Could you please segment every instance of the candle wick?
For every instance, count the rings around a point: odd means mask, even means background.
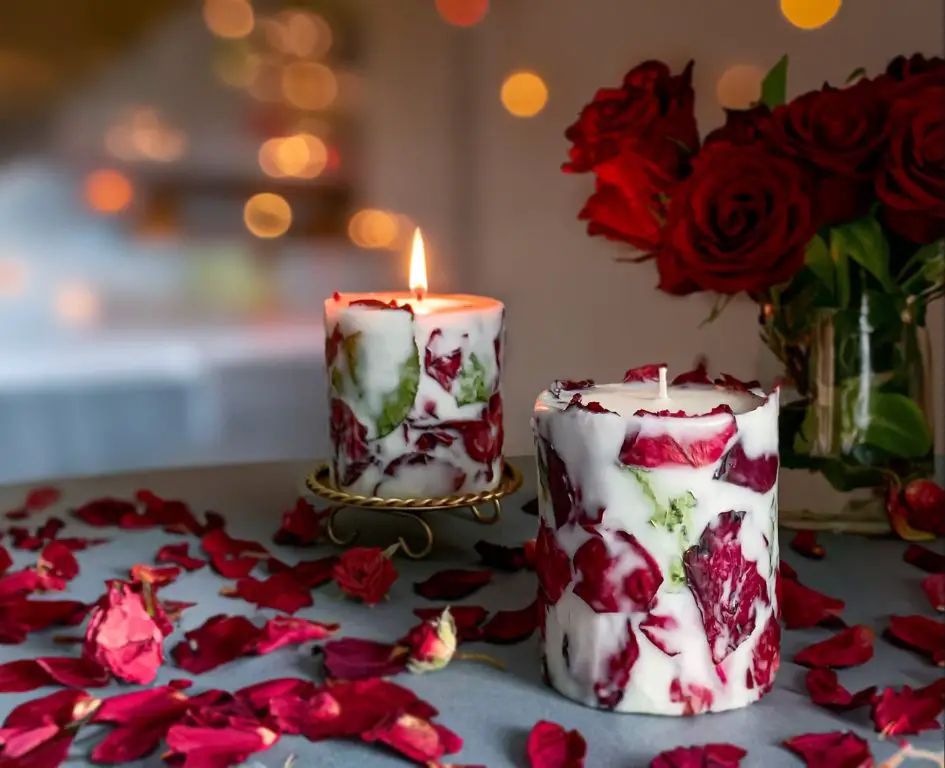
[[[417,287],[414,292],[417,302],[421,302],[424,298],[425,293],[423,288]]]
[[[659,367],[659,399],[664,400],[669,399],[667,383],[667,367]]]

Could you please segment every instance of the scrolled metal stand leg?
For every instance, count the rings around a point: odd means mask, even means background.
[[[432,528],[418,513],[393,509],[385,512],[396,514],[401,517],[408,518],[416,522],[424,532],[426,540],[425,545],[418,551],[413,549],[408,543],[403,536],[398,537],[398,541],[403,552],[409,559],[419,560],[428,556],[432,550],[434,545],[434,534]]]
[[[356,530],[346,538],[338,535],[335,528],[337,515],[348,507],[342,506],[336,506],[331,508],[326,525],[326,532],[330,541],[337,546],[346,547],[354,543],[357,539],[360,532]]]
[[[470,505],[469,510],[477,522],[487,525],[493,525],[499,521],[501,514],[501,503],[499,499],[495,499],[490,502],[493,508],[492,515],[486,515],[481,512],[477,505]]]

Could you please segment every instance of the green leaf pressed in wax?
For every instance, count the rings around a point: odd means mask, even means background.
[[[784,55],[767,74],[762,82],[760,102],[770,109],[786,104],[787,75],[789,59],[788,55]]]
[[[879,223],[874,216],[869,215],[853,222],[831,230],[831,241],[837,240],[837,246],[847,256],[873,275],[883,288],[888,291],[893,291],[895,287],[890,277],[889,266],[890,255],[889,246]]]
[[[419,353],[414,343],[412,353],[405,359],[400,368],[399,377],[399,382],[396,388],[383,397],[381,403],[381,411],[377,418],[377,438],[381,438],[394,431],[407,417],[415,401],[419,386],[420,372]]]
[[[873,392],[869,410],[869,422],[863,434],[863,442],[867,444],[881,449],[896,457],[916,459],[926,456],[932,448],[932,435],[925,415],[918,405],[907,396],[895,393]]]
[[[330,380],[332,389],[336,394],[344,394],[344,377],[343,373],[339,367],[333,365],[331,367]]]
[[[816,235],[808,244],[805,255],[805,263],[807,267],[833,295],[836,287],[836,272],[832,258],[826,242],[820,235]]]
[[[342,343],[343,352],[346,363],[348,376],[354,385],[359,396],[363,396],[363,390],[360,375],[360,346],[361,332],[359,331],[344,337]]]
[[[686,575],[684,566],[681,559],[676,559],[671,562],[668,571],[668,580],[671,586],[677,589],[686,585]]]
[[[455,397],[458,407],[479,402],[488,402],[491,392],[487,380],[487,371],[475,354],[470,354],[467,365],[462,368],[457,379],[459,388]]]

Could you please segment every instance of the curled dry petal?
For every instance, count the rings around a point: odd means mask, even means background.
[[[321,640],[331,636],[341,627],[337,624],[329,624],[302,618],[286,616],[277,616],[265,623],[252,645],[252,652],[261,655],[267,654],[288,645],[297,645],[309,642]]]
[[[656,363],[654,364],[649,364],[630,369],[625,372],[623,379],[624,383],[655,381],[659,380],[659,370],[667,367],[665,363]]]
[[[918,544],[909,544],[906,549],[903,558],[906,562],[915,566],[929,573],[945,573],[945,555],[934,551]]]
[[[923,579],[922,584],[922,588],[931,606],[936,610],[940,612],[945,612],[945,574],[940,573],[930,574]]]
[[[850,692],[840,684],[837,673],[831,669],[821,668],[809,669],[805,679],[806,686],[813,703],[835,711],[842,712],[852,710],[870,704],[875,697],[876,687],[872,686],[854,693]]]
[[[461,606],[448,606],[428,608],[415,608],[413,614],[424,621],[435,619],[441,615],[444,608],[448,607],[456,625],[457,638],[460,643],[482,639],[482,626],[489,615],[488,610],[480,606],[459,605]]]
[[[836,621],[845,606],[844,601],[831,597],[803,585],[795,579],[786,578],[781,580],[781,613],[787,629],[810,628],[827,622]]]
[[[423,765],[438,765],[441,757],[458,752],[462,747],[462,739],[455,733],[443,726],[409,713],[390,716],[370,729],[363,731],[360,738],[367,742],[379,742],[385,744],[408,759]]]
[[[692,370],[684,372],[676,376],[672,381],[673,386],[688,384],[711,385],[712,383],[707,373],[707,359],[703,356],[697,359],[695,367]]]
[[[689,421],[701,421],[699,431],[688,440],[675,436],[666,430],[663,417],[653,414],[642,414],[643,427],[627,435],[619,453],[620,462],[628,466],[652,468],[668,465],[700,467],[713,464],[722,457],[728,444],[736,433],[737,427],[734,415],[728,406],[720,406],[708,414],[689,417],[683,416]],[[709,427],[714,428],[710,435]]]
[[[661,753],[650,762],[650,768],[739,768],[741,761],[747,754],[746,750],[735,745],[724,743],[711,743],[701,746],[679,747]]]
[[[530,768],[583,768],[587,751],[587,745],[583,736],[576,730],[567,731],[559,724],[543,720],[536,723],[529,733],[526,744],[526,751]]]
[[[871,715],[875,728],[885,736],[896,736],[917,734],[927,730],[941,730],[941,725],[937,720],[945,707],[945,703],[940,695],[921,694],[908,686],[904,686],[898,691],[892,688],[886,688],[876,697],[871,711]]]
[[[568,393],[593,387],[595,384],[594,380],[587,379],[581,380],[555,380],[549,387],[549,392],[557,399],[561,398],[562,393]]]
[[[242,578],[248,576],[258,562],[268,558],[268,553],[262,545],[255,541],[236,539],[230,536],[220,527],[207,533],[201,538],[201,546],[210,557],[211,565],[215,571],[225,578]]]
[[[874,763],[867,741],[851,732],[829,732],[827,733],[812,733],[799,735],[784,741],[784,746],[804,760],[807,768],[873,768]]]
[[[272,539],[279,545],[308,546],[321,542],[325,537],[325,525],[329,511],[319,512],[306,498],[298,497],[293,508],[284,512],[281,526]]]
[[[874,651],[874,631],[862,624],[846,628],[826,640],[808,646],[797,653],[794,660],[797,664],[810,667],[843,668],[857,666],[865,663],[872,658]]]
[[[279,738],[279,734],[254,722],[238,721],[238,725],[229,725],[217,728],[179,724],[174,725],[168,730],[166,741],[172,755],[184,757],[187,765],[212,767],[239,764],[253,754],[270,748]]]
[[[250,651],[259,634],[259,630],[248,618],[241,616],[228,616],[220,614],[210,618],[201,626],[185,633],[185,639],[172,649],[171,654],[178,666],[192,674],[201,674],[238,658]]]
[[[346,637],[325,644],[320,648],[324,655],[324,666],[329,677],[335,680],[352,681],[391,676],[406,670],[407,656],[405,649],[392,644],[357,638]]]
[[[712,382],[717,386],[744,392],[749,392],[760,388],[760,382],[756,380],[745,381],[726,373],[721,373],[719,377]]]
[[[413,584],[415,593],[429,600],[451,601],[463,599],[471,595],[492,581],[493,572],[488,569],[476,570],[448,569],[437,572],[424,581]]]
[[[441,349],[442,345],[436,341],[443,335],[442,329],[437,328],[432,331],[424,350],[424,371],[440,385],[445,391],[450,392],[454,381],[459,374],[462,364],[462,350],[458,348],[447,350]]]
[[[118,526],[120,520],[126,515],[135,515],[136,507],[132,501],[110,498],[99,498],[88,502],[73,511],[73,515],[89,525],[95,527],[111,527]]]
[[[888,631],[889,637],[908,648],[929,656],[934,663],[939,666],[945,666],[945,625],[941,621],[923,616],[891,616]]]
[[[37,568],[41,573],[45,573],[64,581],[71,581],[79,572],[79,565],[71,550],[61,542],[54,540],[45,546],[40,554]]]
[[[206,565],[208,561],[190,556],[188,550],[189,544],[185,542],[179,544],[167,545],[159,549],[155,556],[156,563],[166,563],[178,566],[188,571],[198,570]]]
[[[182,571],[180,567],[174,566],[153,567],[145,564],[134,564],[129,571],[129,575],[132,581],[141,584],[147,584],[156,589],[171,584],[181,575]]]
[[[790,547],[799,554],[805,557],[818,560],[823,558],[826,553],[824,548],[817,540],[817,536],[815,532],[810,530],[801,530],[795,534],[790,543]]]
[[[59,685],[75,688],[89,688],[106,686],[109,681],[109,674],[102,666],[88,659],[71,657],[42,657],[40,658],[19,660],[0,665],[0,692],[24,692],[51,685]]]
[[[576,393],[571,398],[564,411],[569,411],[573,409],[584,411],[589,413],[604,414],[615,414],[616,412],[605,408],[599,401],[583,401],[580,393]]]
[[[496,612],[482,628],[482,641],[494,644],[513,644],[526,640],[537,630],[539,621],[539,603],[535,601],[521,609],[501,611]]]
[[[524,546],[510,546],[494,543],[484,540],[480,540],[473,546],[480,558],[481,564],[489,568],[511,572],[516,572],[527,567]]]
[[[290,570],[271,576],[264,580],[248,577],[239,580],[234,588],[224,588],[220,593],[226,596],[240,598],[261,608],[268,608],[292,614],[303,608],[312,606],[314,602],[309,587],[296,579]]]

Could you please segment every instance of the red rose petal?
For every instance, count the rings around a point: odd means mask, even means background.
[[[623,465],[652,468],[668,465],[700,467],[715,463],[721,459],[728,444],[737,431],[735,418],[728,406],[723,406],[728,418],[719,421],[719,427],[711,436],[704,427],[692,441],[685,442],[661,429],[662,416],[644,414],[641,418],[647,426],[627,436],[620,450],[619,459]],[[690,420],[708,418],[701,416],[685,417]],[[714,412],[710,418],[717,419],[718,414]]]
[[[729,374],[722,373],[719,378],[715,379],[714,384],[718,386],[745,392],[760,388],[760,382],[757,380],[743,381]]]
[[[649,607],[663,581],[663,577],[655,560],[632,534],[620,530],[609,533],[606,541],[597,528],[585,525],[585,530],[592,535],[574,554],[573,563],[581,578],[573,592],[598,613],[611,613],[623,611],[629,603],[635,610],[641,610]],[[628,571],[624,566],[628,561],[636,566]]]
[[[25,503],[25,507],[32,512],[41,511],[57,503],[61,497],[61,493],[58,488],[51,486],[41,486],[32,489],[28,492]]]
[[[479,570],[447,569],[434,574],[424,581],[413,584],[415,593],[429,600],[448,601],[464,599],[492,581],[493,572],[487,569]]]
[[[779,459],[777,454],[765,454],[755,457],[749,457],[745,452],[741,442],[737,442],[725,455],[714,477],[725,482],[751,489],[758,493],[768,493],[774,486],[778,478]]]
[[[702,746],[679,747],[661,753],[650,762],[650,768],[739,768],[741,761],[747,754],[746,750],[734,745],[725,743],[713,743]]]
[[[548,389],[554,398],[561,399],[562,393],[568,393],[580,390],[588,389],[595,386],[594,380],[590,379],[584,379],[580,380],[554,380]]]
[[[809,669],[805,679],[807,688],[813,703],[835,711],[842,712],[852,710],[871,703],[876,693],[876,687],[872,686],[852,694],[840,684],[837,673],[831,669],[821,668]]]
[[[527,567],[524,546],[508,546],[494,543],[484,540],[480,540],[473,546],[480,558],[481,564],[489,568],[510,572],[517,572]]]
[[[903,558],[906,562],[915,566],[929,573],[945,573],[945,556],[928,548],[918,544],[909,544],[906,549]]]
[[[512,644],[524,641],[530,637],[538,627],[539,619],[539,613],[538,602],[536,601],[525,607],[517,610],[498,611],[483,626],[481,632],[483,641],[495,644]]]
[[[922,582],[922,588],[931,606],[936,610],[941,612],[945,612],[945,574],[941,573],[927,575]]]
[[[190,704],[189,698],[174,686],[162,686],[154,689],[130,692],[106,699],[95,713],[91,722],[115,724],[119,726],[96,744],[90,756],[94,762],[105,764],[122,764],[145,757],[157,749],[171,726],[185,715]]]
[[[190,556],[188,550],[190,545],[186,543],[171,545],[167,545],[159,549],[155,556],[156,563],[167,563],[176,565],[188,571],[192,571],[197,570],[207,565],[207,561]]]
[[[357,638],[344,638],[323,644],[321,648],[324,655],[324,666],[329,677],[335,680],[351,681],[390,676],[402,672],[406,669],[407,655],[402,648],[391,644]]]
[[[779,563],[780,574],[786,579],[797,581],[798,579],[798,575],[796,571],[788,562],[781,559]]]
[[[446,755],[458,752],[462,747],[462,739],[447,728],[411,714],[404,713],[387,719],[370,729],[361,733],[361,738],[366,742],[382,742],[408,759],[423,765],[433,765]]]
[[[591,413],[602,414],[615,414],[616,412],[605,408],[599,401],[584,401],[579,393],[575,393],[571,398],[564,410],[569,411],[573,409],[580,410]]]
[[[88,502],[73,511],[73,515],[89,525],[95,527],[110,527],[117,526],[120,520],[127,514],[134,514],[136,510],[135,504],[129,501],[111,498],[100,498]]]
[[[259,630],[248,618],[241,616],[228,616],[220,614],[209,618],[202,626],[185,633],[185,639],[173,648],[171,654],[178,666],[192,674],[200,674],[234,660],[247,653],[259,636]]]
[[[34,659],[25,659],[10,662],[0,665],[0,692],[5,693],[24,692],[34,690],[45,685],[49,684],[49,677],[45,670],[37,664]]]
[[[398,573],[391,560],[390,553],[379,548],[356,547],[345,552],[333,567],[332,575],[340,590],[349,597],[358,599],[368,605],[376,605],[385,598],[398,577]]]
[[[655,381],[659,381],[659,369],[667,367],[665,363],[656,363],[654,364],[649,364],[630,369],[625,372],[623,379],[624,383]]]
[[[182,572],[181,568],[176,566],[168,566],[156,567],[145,564],[135,564],[129,571],[129,575],[132,581],[137,583],[150,585],[156,589],[171,584],[179,577]]]
[[[284,616],[278,616],[266,622],[252,646],[252,650],[257,654],[261,655],[266,654],[288,645],[296,645],[324,639],[330,636],[339,629],[339,624],[327,624],[307,619]]]
[[[313,589],[332,580],[335,566],[339,561],[339,557],[332,555],[314,560],[301,561],[292,566],[288,566],[272,557],[267,562],[267,569],[271,574],[284,573],[289,573],[298,585]]]
[[[306,498],[298,497],[293,508],[284,512],[281,526],[273,538],[274,542],[281,545],[300,546],[308,546],[321,542],[325,537],[325,526],[330,510],[319,512]]]
[[[201,540],[202,549],[210,555],[211,566],[222,576],[226,578],[243,578],[249,575],[255,565],[261,560],[268,558],[268,553],[262,545],[255,541],[236,539],[230,536],[222,529],[215,529],[204,535]]]
[[[688,384],[712,385],[712,383],[707,373],[707,359],[701,356],[696,362],[696,367],[689,371],[684,372],[676,376],[672,381],[673,386]]]
[[[625,689],[631,678],[632,670],[639,657],[639,646],[631,622],[627,619],[625,627],[626,635],[622,645],[609,656],[602,679],[595,682],[594,687],[594,692],[600,707],[606,709],[615,709],[620,703],[625,693]]]
[[[874,651],[874,631],[868,627],[861,625],[855,625],[839,632],[826,640],[807,646],[795,655],[794,662],[803,666],[816,667],[843,668],[857,666],[865,663],[872,658]]]
[[[941,621],[923,616],[891,616],[888,631],[889,637],[908,648],[929,656],[936,665],[945,667],[945,625]]]
[[[852,732],[830,732],[828,733],[812,733],[799,735],[784,741],[784,746],[804,760],[807,768],[873,768],[874,762],[867,742]]]
[[[481,606],[457,605],[459,606],[444,606],[428,608],[418,608],[413,611],[414,615],[424,621],[436,620],[441,616],[444,609],[448,607],[456,625],[457,636],[458,642],[467,642],[481,639],[482,633],[482,625],[489,616],[489,611]]]
[[[76,731],[60,729],[56,727],[41,726],[36,729],[26,744],[22,742],[16,747],[17,754],[12,754],[10,743],[8,739],[4,739],[8,746],[4,749],[3,755],[8,757],[2,761],[3,768],[52,768],[65,764]]]
[[[760,638],[754,650],[750,678],[746,674],[746,684],[751,688],[753,683],[758,685],[762,693],[767,693],[773,687],[775,676],[780,666],[781,628],[776,615],[771,615]]]
[[[108,684],[109,675],[101,666],[94,662],[82,658],[64,657],[44,657],[45,658],[20,660],[0,665],[0,692],[25,692],[44,686],[57,684],[77,688],[100,687]]]
[[[167,731],[166,742],[173,756],[185,756],[185,765],[197,768],[214,768],[242,763],[255,753],[268,749],[279,740],[279,734],[257,723],[249,722],[239,722],[239,728],[232,725],[217,728],[182,724],[175,724]]]
[[[236,691],[234,697],[245,701],[259,714],[264,714],[273,700],[284,698],[288,696],[312,696],[315,692],[315,685],[309,681],[298,678],[278,678],[247,686]]]
[[[303,608],[312,606],[314,602],[309,588],[296,580],[290,570],[271,576],[264,580],[248,577],[239,580],[234,588],[223,588],[220,593],[229,597],[238,597],[261,608],[269,608],[291,614]]]
[[[941,699],[945,704],[945,677],[941,677],[930,684],[921,688],[915,690],[915,694],[919,696],[936,698]]]
[[[797,532],[790,542],[790,546],[794,551],[803,556],[812,559],[822,559],[826,553],[824,547],[817,542],[817,535],[814,531],[806,530],[802,530]]]
[[[443,332],[439,327],[432,331],[424,350],[424,371],[440,385],[445,391],[450,392],[454,381],[460,371],[462,364],[462,349],[456,348],[448,351],[441,348],[442,344],[437,344],[437,339],[441,337]]]
[[[781,579],[781,612],[786,628],[793,629],[810,628],[829,621],[835,621],[846,605],[843,601],[826,595],[803,585],[792,579]]]
[[[565,731],[563,727],[555,723],[543,720],[536,723],[529,733],[526,744],[526,751],[530,768],[583,768],[587,751],[587,744],[582,735],[576,730]]]
[[[78,625],[83,621],[91,606],[75,600],[32,600],[21,599],[5,604],[2,608],[6,621],[15,623],[22,627],[27,632],[45,629],[55,625],[66,626]]]
[[[68,725],[93,713],[100,703],[98,699],[81,690],[61,690],[37,699],[27,701],[14,707],[6,717],[3,724],[7,728],[27,728],[39,722],[50,722],[62,726]]]
[[[71,550],[58,541],[52,541],[43,548],[38,561],[38,569],[55,577],[64,581],[69,581],[79,574],[79,564]]]
[[[677,656],[682,649],[675,644],[673,634],[678,628],[678,623],[672,615],[659,615],[651,612],[640,624],[640,631],[650,642],[668,656]]]
[[[903,686],[898,692],[891,688],[884,689],[874,701],[871,716],[876,730],[882,733],[884,737],[916,734],[928,730],[942,730],[938,718],[945,708],[945,703],[940,695],[921,695],[908,686]]]

